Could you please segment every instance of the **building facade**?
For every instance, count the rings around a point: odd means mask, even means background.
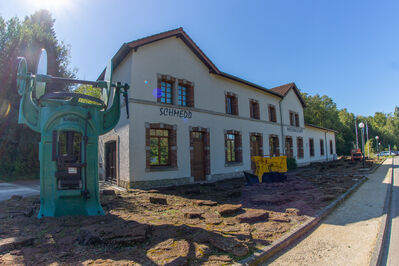
[[[117,127],[106,135],[100,137],[99,153],[100,159],[100,175],[122,187],[157,186],[229,178],[243,175],[242,171],[254,168],[250,158],[255,155],[285,155],[296,158],[298,165],[305,165],[311,162],[333,160],[335,156],[335,131],[305,124],[303,111],[306,106],[295,84],[291,83],[276,88],[268,89],[220,71],[181,28],[124,44],[113,58],[114,66],[113,79],[130,84],[129,99],[130,119],[128,120],[122,115]]]

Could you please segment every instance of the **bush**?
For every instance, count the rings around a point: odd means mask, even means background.
[[[292,170],[297,168],[297,163],[295,158],[287,158],[287,166],[288,170]]]

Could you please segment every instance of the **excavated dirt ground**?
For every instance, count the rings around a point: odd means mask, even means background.
[[[215,265],[232,264],[250,255],[257,249],[270,244],[300,224],[307,220],[358,181],[363,175],[359,173],[360,163],[353,164],[344,160],[314,165],[289,173],[287,182],[246,186],[244,179],[235,179],[200,185],[190,185],[149,190],[133,189],[127,192],[103,193],[101,199],[106,215],[101,217],[65,217],[36,219],[40,203],[38,197],[22,198],[16,196],[9,200],[0,203],[0,264],[26,264],[30,265],[53,264],[74,264],[81,263],[85,265],[133,265],[137,264],[148,265]],[[367,161],[367,167],[373,167],[373,161]]]

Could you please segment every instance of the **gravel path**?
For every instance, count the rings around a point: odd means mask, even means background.
[[[381,219],[387,187],[391,173],[391,159],[387,159],[384,163],[374,174],[369,175],[369,180],[365,183],[349,198],[322,222],[320,226],[303,240],[286,252],[278,254],[266,264],[276,265],[368,265],[376,241]]]

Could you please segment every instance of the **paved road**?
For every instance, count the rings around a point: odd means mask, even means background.
[[[308,235],[300,242],[292,246],[290,250],[278,254],[264,264],[280,265],[369,265],[372,253],[375,246],[382,218],[385,198],[387,190],[387,183],[389,183],[391,175],[391,161],[389,158],[375,173],[368,176],[370,178],[341,205],[330,214],[321,224],[321,225]]]
[[[395,158],[394,178],[392,190],[391,207],[390,211],[391,217],[389,221],[389,228],[387,234],[386,243],[384,249],[382,265],[399,265],[399,158]]]
[[[18,195],[26,197],[27,196],[37,195],[40,194],[40,186],[38,181],[21,181],[23,182],[9,183],[4,183],[0,182],[0,201],[6,200],[10,198],[11,198],[12,195]]]

